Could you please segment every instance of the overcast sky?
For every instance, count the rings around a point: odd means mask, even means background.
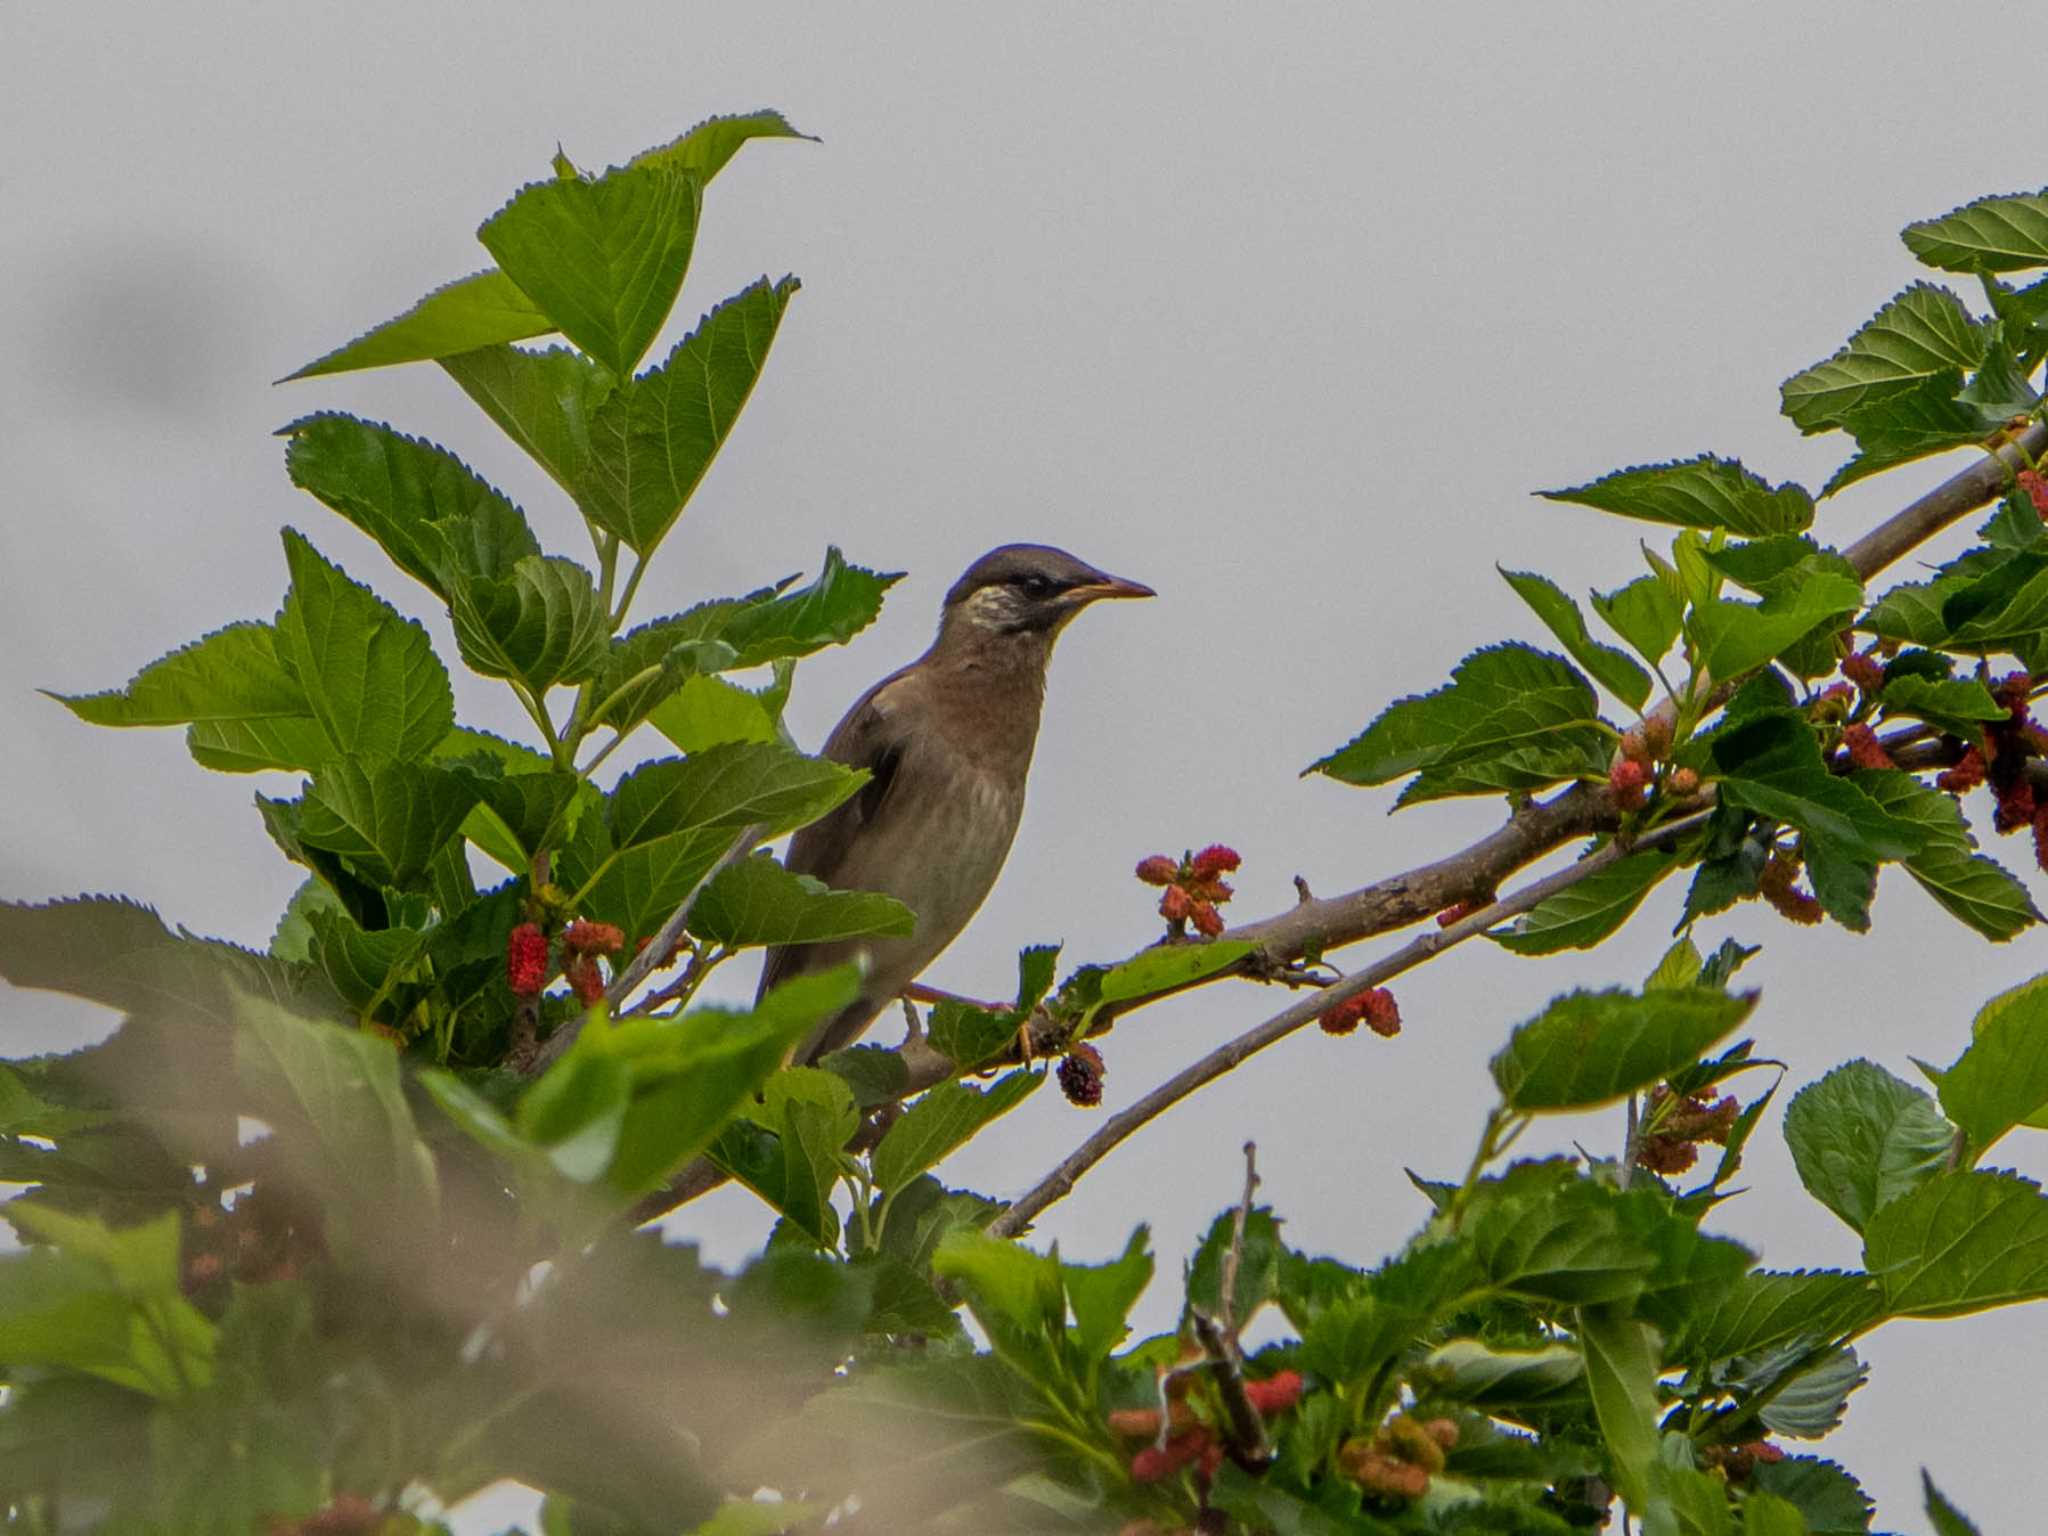
[[[1064,939],[1069,962],[1124,956],[1156,933],[1135,860],[1221,839],[1243,852],[1238,919],[1290,903],[1295,873],[1329,895],[1457,848],[1499,818],[1480,802],[1385,813],[1392,797],[1296,775],[1398,695],[1433,687],[1477,643],[1545,637],[1491,568],[1541,568],[1578,593],[1639,575],[1638,526],[1529,497],[1624,465],[1713,450],[1817,487],[1844,453],[1777,416],[1777,381],[1825,355],[1918,270],[1895,234],[1975,195],[2043,184],[2038,50],[1999,42],[2027,19],[2010,5],[779,5],[15,4],[0,12],[0,488],[1,898],[125,890],[193,929],[261,947],[301,873],[276,856],[249,802],[262,783],[197,770],[176,733],[91,729],[31,690],[94,691],[227,620],[270,617],[284,591],[283,523],[426,622],[452,663],[447,625],[359,534],[287,485],[273,428],[312,409],[354,410],[444,442],[518,498],[551,549],[577,554],[577,523],[550,484],[431,366],[272,387],[270,382],[487,260],[471,232],[562,145],[580,166],[615,163],[712,113],[778,106],[822,144],[752,144],[716,184],[672,335],[762,272],[804,279],[750,410],[640,593],[645,616],[815,566],[831,541],[860,563],[910,571],[872,631],[801,668],[789,720],[815,744],[859,690],[924,647],[944,589],[974,555],[1011,539],[1055,542],[1162,595],[1089,613],[1061,643],[1023,831],[999,889],[928,981],[1002,996],[1022,944]],[[1236,1189],[1247,1136],[1294,1243],[1366,1261],[1397,1247],[1424,1212],[1403,1174],[1462,1171],[1488,1094],[1484,1063],[1511,1027],[1566,987],[1637,982],[1667,941],[1681,885],[1595,954],[1525,961],[1476,943],[1400,982],[1401,1038],[1295,1036],[1148,1129],[1039,1223],[1074,1258],[1106,1257],[1143,1216],[1164,1264],[1139,1324],[1170,1323],[1178,1260]],[[1760,943],[1759,1051],[1791,1063],[1779,1100],[1847,1057],[1953,1059],[1981,999],[2044,968],[2041,931],[1996,948],[1967,933],[1889,872],[1870,937],[1793,930],[1752,904],[1701,929]],[[1993,1536],[2039,1524],[2027,1463],[2048,1338],[2040,1311],[1883,1329],[1865,1348],[1874,1377],[1825,1446],[1879,1498],[1879,1528],[1921,1533],[1920,1464]],[[1104,1042],[1111,1111],[1286,999],[1235,983],[1132,1017]],[[1856,1263],[1855,1236],[1797,1188],[1773,1118],[1749,1158],[1754,1190],[1714,1218],[1778,1267]],[[1046,1092],[943,1169],[950,1182],[1016,1194],[1099,1122]],[[9,1054],[91,1039],[107,1017],[0,986]],[[1846,544],[1961,458],[1869,481],[1822,507],[1818,536]],[[743,1260],[769,1221],[752,1196],[727,1190],[676,1220],[724,1263]],[[509,695],[458,671],[457,705],[472,722],[520,732]],[[1550,1145],[1615,1143],[1613,1116],[1544,1128]],[[2040,1136],[2002,1146],[1998,1160],[2048,1174]],[[474,1524],[518,1516],[501,1497]]]

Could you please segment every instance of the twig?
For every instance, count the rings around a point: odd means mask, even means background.
[[[1629,852],[1665,845],[1706,824],[1703,813],[1663,826],[1637,840],[1629,851],[1612,842],[1568,867],[1540,879],[1442,929],[1422,934],[1382,960],[1360,968],[1329,988],[1296,1003],[1201,1058],[1110,1119],[989,1225],[990,1235],[1014,1237],[1050,1205],[1071,1191],[1077,1180],[1119,1144],[1159,1114],[1261,1050],[1308,1024],[1337,1004],[1410,969],[1599,872]]]
[[[1242,1356],[1233,1331],[1197,1308],[1191,1312],[1190,1323],[1203,1350],[1224,1411],[1224,1444],[1232,1460],[1249,1473],[1263,1472],[1272,1462],[1274,1453],[1261,1414],[1249,1398],[1243,1374]]]
[[[1234,1341],[1241,1327],[1236,1310],[1236,1285],[1241,1264],[1242,1250],[1255,1191],[1259,1183],[1256,1171],[1256,1144],[1248,1140],[1244,1145],[1246,1172],[1243,1195],[1234,1218],[1232,1240],[1224,1258],[1221,1274],[1220,1305],[1224,1326]]]

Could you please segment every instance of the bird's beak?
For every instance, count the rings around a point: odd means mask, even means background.
[[[1107,598],[1150,598],[1157,595],[1154,589],[1141,583],[1105,574],[1097,580],[1087,582],[1068,588],[1063,595],[1065,600],[1077,606]]]

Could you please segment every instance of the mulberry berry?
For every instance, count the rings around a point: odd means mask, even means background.
[[[1103,1097],[1103,1085],[1106,1068],[1099,1051],[1092,1045],[1082,1042],[1074,1045],[1062,1059],[1057,1070],[1059,1084],[1067,1099],[1077,1107],[1090,1108],[1100,1107]]]
[[[1852,764],[1859,769],[1891,769],[1895,764],[1869,724],[1858,722],[1846,726],[1842,734],[1842,743]]]
[[[1364,1020],[1368,1028],[1384,1038],[1391,1038],[1399,1034],[1402,1022],[1398,1005],[1393,995],[1387,988],[1370,988],[1364,995]]]
[[[1179,875],[1179,866],[1175,861],[1163,855],[1154,854],[1140,861],[1135,870],[1136,878],[1145,883],[1156,886],[1165,886],[1174,883]]]
[[[506,962],[508,988],[517,996],[530,997],[538,994],[545,983],[548,972],[548,939],[537,924],[529,922],[515,926],[508,936]]]
[[[1959,795],[1983,784],[1986,774],[1985,756],[1977,746],[1970,746],[1954,766],[1937,776],[1935,782],[1937,789]]]
[[[569,924],[562,935],[564,949],[575,954],[615,954],[624,947],[624,936],[622,930],[613,925],[579,919]]]
[[[1237,852],[1225,845],[1216,844],[1207,846],[1193,856],[1190,862],[1189,870],[1194,879],[1201,881],[1212,880],[1222,874],[1236,871],[1240,866],[1240,857]]]
[[[2037,471],[2029,469],[2020,472],[2016,477],[2017,486],[2025,492],[2037,513],[2048,521],[2048,481]]]
[[[1193,902],[1191,915],[1192,925],[1204,936],[1213,938],[1224,932],[1225,924],[1215,907],[1208,899]]]
[[[1190,916],[1195,904],[1180,885],[1171,885],[1163,892],[1158,911],[1168,922],[1183,922]]]

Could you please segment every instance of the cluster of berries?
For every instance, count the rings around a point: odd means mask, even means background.
[[[1659,1175],[1670,1176],[1685,1172],[1696,1164],[1699,1143],[1711,1143],[1725,1147],[1741,1110],[1737,1100],[1730,1095],[1714,1100],[1704,1095],[1687,1096],[1667,1110],[1675,1095],[1669,1084],[1660,1084],[1653,1090],[1645,1107],[1645,1121],[1656,1125],[1657,1130],[1639,1138],[1634,1159],[1637,1164]]]
[[[2037,471],[2030,469],[2019,473],[2016,477],[2017,486],[2026,493],[2034,508],[2044,521],[2048,523],[2048,481]]]
[[[613,925],[578,919],[567,924],[559,936],[562,975],[579,1001],[588,1007],[603,997],[607,981],[598,957],[616,955],[625,945],[622,931]],[[513,927],[507,939],[506,970],[508,989],[516,996],[527,998],[538,996],[551,974],[549,934],[536,922],[527,921]]]
[[[1103,1084],[1106,1068],[1099,1050],[1086,1042],[1075,1042],[1063,1057],[1057,1070],[1057,1079],[1066,1098],[1077,1107],[1090,1108],[1100,1107],[1103,1097]]]
[[[1152,855],[1140,861],[1134,873],[1145,884],[1164,887],[1158,910],[1178,935],[1189,925],[1208,938],[1221,934],[1225,925],[1216,907],[1232,898],[1233,888],[1220,877],[1239,868],[1241,858],[1233,849],[1216,843],[1176,861],[1165,855]]]
[[[1747,1482],[1759,1464],[1776,1464],[1786,1459],[1784,1450],[1764,1439],[1730,1445],[1710,1445],[1699,1448],[1701,1456],[1707,1470],[1718,1472],[1727,1482],[1739,1484]]]
[[[1353,1033],[1362,1021],[1374,1033],[1390,1039],[1400,1032],[1402,1022],[1398,1005],[1392,993],[1385,987],[1375,987],[1355,994],[1321,1014],[1318,1020],[1319,1026],[1327,1035],[1344,1036]]]
[[[180,1283],[188,1297],[205,1291],[226,1278],[247,1286],[294,1278],[326,1253],[318,1211],[293,1200],[266,1181],[244,1193],[228,1211],[209,1204],[192,1211],[182,1235]]]
[[[1427,1492],[1431,1476],[1444,1470],[1447,1452],[1457,1445],[1460,1431],[1453,1419],[1439,1418],[1422,1421],[1404,1413],[1389,1419],[1373,1437],[1354,1436],[1339,1450],[1339,1463],[1345,1474],[1372,1495],[1405,1500],[1419,1499]]]
[[[2030,696],[2035,681],[2027,672],[2016,671],[1999,680],[1991,689],[1994,699],[2009,712],[2005,721],[1985,725],[1983,747],[1971,746],[1956,765],[1937,777],[1936,787],[1958,795],[1988,782],[1996,798],[1993,826],[1999,833],[2011,833],[2025,827],[2032,831],[2037,863],[2048,870],[2048,804],[2039,804],[2028,771],[2029,758],[2048,755],[2048,733],[2031,719]]]
[[[1165,1419],[1158,1408],[1112,1410],[1107,1419],[1112,1431],[1126,1438],[1152,1442],[1135,1452],[1129,1465],[1133,1481],[1143,1483],[1159,1482],[1192,1465],[1200,1482],[1205,1486],[1219,1468],[1226,1450],[1214,1429],[1200,1418],[1185,1396],[1193,1377],[1184,1373],[1171,1378]],[[1264,1419],[1292,1409],[1303,1397],[1304,1381],[1298,1371],[1284,1370],[1268,1380],[1244,1383],[1245,1398]]]
[[[1673,723],[1661,714],[1651,714],[1622,734],[1617,757],[1609,769],[1608,794],[1616,809],[1627,814],[1645,806],[1656,775],[1656,766],[1670,752],[1673,741]],[[1666,782],[1668,792],[1678,798],[1688,798],[1699,791],[1699,777],[1693,769],[1681,767],[1673,770]]]
[[[1780,846],[1774,849],[1757,876],[1758,891],[1770,905],[1789,921],[1808,926],[1820,924],[1825,912],[1817,897],[1797,884],[1803,861],[1800,855]]]

